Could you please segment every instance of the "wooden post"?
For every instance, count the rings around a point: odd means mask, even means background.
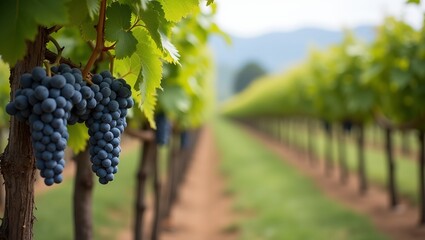
[[[154,199],[154,213],[152,226],[151,235],[151,240],[157,240],[159,236],[159,224],[161,209],[161,191],[160,174],[159,169],[158,150],[158,146],[154,146],[156,147],[153,149],[152,162],[153,177]]]
[[[393,149],[392,134],[393,132],[391,128],[387,127],[385,130],[385,141],[387,157],[388,177],[387,181],[387,185],[389,194],[389,198],[390,208],[393,209],[398,205],[397,188],[395,179],[395,171],[396,167],[393,154]]]
[[[75,158],[76,170],[74,188],[73,199],[74,233],[74,239],[79,240],[89,240],[93,238],[92,221],[92,195],[94,186],[93,175],[94,175],[91,169],[91,164],[89,150],[88,152],[88,145],[85,150],[77,155]]]
[[[142,145],[142,150],[141,148],[142,154],[139,163],[136,179],[136,184],[135,209],[134,232],[134,240],[142,240],[144,233],[143,228],[144,221],[143,220],[146,207],[145,200],[145,191],[147,180],[149,174],[149,170],[151,160],[154,156],[154,152],[156,148],[156,143],[153,141],[144,141]]]
[[[418,138],[420,146],[419,145],[420,150],[419,159],[419,196],[420,212],[419,225],[425,225],[425,144],[424,130],[419,130],[418,134]]]
[[[357,130],[357,138],[358,158],[358,165],[359,185],[359,192],[362,196],[363,195],[367,192],[368,187],[366,171],[365,158],[365,151],[364,128],[363,124],[359,124]]]

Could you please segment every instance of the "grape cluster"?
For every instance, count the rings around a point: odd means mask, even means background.
[[[187,131],[182,131],[180,134],[180,148],[183,149],[188,149],[190,145],[190,141],[189,137],[190,139],[189,132]]]
[[[89,128],[90,139],[89,144],[93,165],[92,169],[99,177],[99,182],[105,184],[113,180],[114,175],[117,171],[118,159],[120,151],[120,136],[127,124],[125,118],[127,114],[127,110],[135,104],[131,98],[131,87],[122,79],[115,80],[110,73],[105,71],[101,75],[97,74],[93,76],[93,84],[89,87],[83,79],[81,71],[76,68],[71,68],[65,64],[52,67],[53,77],[47,76],[46,71],[41,67],[35,67],[31,74],[27,73],[22,75],[20,79],[21,88],[16,91],[14,100],[6,106],[7,113],[15,116],[18,120],[27,122],[30,126],[32,142],[36,160],[36,166],[40,171],[46,185],[63,182],[62,172],[65,164],[64,153],[69,135],[66,126],[84,122]]]
[[[76,122],[82,123],[87,120],[90,116],[91,111],[95,108],[98,102],[95,98],[95,94],[99,91],[99,86],[95,85],[87,86],[87,83],[83,79],[82,74],[80,70],[76,68],[71,69],[67,64],[62,64],[58,67],[52,67],[52,71],[53,73],[62,75],[68,80],[62,91],[64,96],[68,98],[72,101],[73,107],[69,116],[68,120],[68,124],[71,125],[78,123]],[[71,74],[76,71],[79,74]]]
[[[156,137],[156,141],[158,145],[164,145],[168,143],[170,137],[171,129],[171,125],[165,114],[162,112],[155,114],[155,121],[157,129],[156,129],[155,133]]]
[[[36,167],[40,170],[40,174],[44,179],[45,185],[50,185],[62,182],[62,173],[65,163],[64,158],[64,151],[67,145],[67,141],[69,136],[67,130],[67,120],[70,116],[70,112],[73,106],[73,100],[66,94],[67,90],[65,87],[70,79],[63,75],[58,74],[52,77],[47,76],[45,70],[39,66],[33,69],[32,74],[23,74],[20,79],[21,89],[17,90],[15,94],[15,99],[6,106],[7,113],[17,116],[17,120],[26,121],[30,124],[32,142],[36,159]],[[76,75],[81,76],[81,72],[75,71],[68,74],[72,76]]]
[[[350,132],[351,132],[353,125],[353,123],[349,120],[344,120],[342,124],[343,126],[344,131],[349,133]]]
[[[131,108],[134,104],[131,95],[131,87],[122,79],[114,80],[111,74],[107,71],[94,75],[92,79],[93,83],[99,85],[99,90],[96,94],[96,98],[99,102],[91,113],[90,118],[86,121],[86,125],[89,129],[90,140],[89,138],[92,169],[99,178],[100,183],[105,184],[114,179],[114,174],[118,171],[119,155],[121,151],[120,144],[120,136],[127,125],[126,121],[127,109]]]

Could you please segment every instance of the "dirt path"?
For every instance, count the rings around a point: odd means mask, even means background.
[[[179,198],[171,213],[171,219],[172,231],[163,232],[161,236],[161,240],[228,240],[235,239],[235,234],[228,234],[223,230],[232,225],[234,219],[231,210],[231,200],[224,195],[224,185],[222,177],[220,176],[218,167],[219,163],[217,156],[217,151],[214,144],[212,131],[210,127],[205,127],[201,134],[200,139],[187,175],[184,183],[180,189]]]
[[[163,230],[160,234],[160,240],[232,240],[236,239],[236,233],[229,233],[224,230],[233,224],[235,218],[231,210],[231,199],[224,194],[224,183],[222,177],[219,173],[219,162],[211,128],[207,126],[203,129],[196,149],[185,179],[179,190],[178,198],[172,210],[170,220],[168,224],[169,230]],[[119,240],[128,240],[133,239],[132,229],[127,229],[119,234]],[[147,207],[145,216],[145,220],[149,222],[152,217],[152,201],[147,198]],[[150,223],[145,223],[147,226],[146,231],[150,232]]]
[[[245,127],[245,130],[265,144],[270,149],[275,152],[300,171],[304,175],[314,180],[315,183],[326,195],[347,207],[369,217],[377,229],[389,236],[391,239],[400,240],[421,240],[425,239],[425,227],[421,228],[417,227],[418,215],[418,209],[409,205],[405,202],[395,211],[388,210],[388,197],[386,192],[379,188],[371,186],[366,196],[362,197],[358,194],[358,178],[353,174],[350,175],[350,179],[345,185],[341,185],[339,181],[337,169],[334,169],[332,178],[325,177],[323,168],[319,165],[314,167],[307,161],[306,157],[271,138],[255,130]]]

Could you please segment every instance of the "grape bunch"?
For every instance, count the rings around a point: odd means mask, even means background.
[[[188,131],[182,131],[180,134],[180,148],[183,149],[188,149],[190,145],[190,136]]]
[[[99,102],[92,112],[89,118],[86,122],[86,125],[89,129],[89,133],[90,137],[89,141],[92,166],[92,170],[99,178],[100,184],[105,184],[114,179],[114,174],[118,171],[119,155],[121,151],[120,144],[120,137],[127,125],[126,121],[127,109],[131,108],[134,104],[131,95],[131,87],[122,79],[114,79],[109,72],[105,71],[100,74],[95,74],[92,79],[93,83],[97,85],[99,90],[96,94],[96,98]]]
[[[344,131],[349,133],[350,132],[351,132],[353,125],[353,123],[349,120],[344,120],[342,124],[343,125],[343,129]]]
[[[15,99],[6,106],[6,111],[11,115],[15,115],[18,120],[25,121],[30,125],[32,142],[35,154],[36,162],[36,167],[40,170],[40,174],[44,179],[45,185],[51,185],[54,183],[59,183],[63,181],[62,173],[65,163],[63,158],[68,138],[67,123],[74,101],[69,95],[65,87],[68,80],[67,76],[58,74],[52,77],[47,76],[45,70],[39,66],[33,69],[32,74],[23,74],[20,79],[21,89],[17,90],[15,94]],[[69,75],[71,76],[77,75],[81,76],[81,72],[74,72]]]
[[[157,128],[155,132],[156,138],[155,138],[158,145],[164,145],[168,143],[170,137],[171,129],[171,125],[165,114],[162,112],[155,114],[155,121]]]
[[[63,182],[62,172],[65,165],[64,154],[69,136],[66,126],[78,123],[86,123],[90,137],[89,144],[93,171],[99,176],[99,182],[105,184],[113,180],[115,174],[118,170],[120,147],[120,137],[127,125],[126,120],[127,110],[134,105],[131,95],[131,87],[122,79],[115,80],[110,73],[106,71],[93,76],[93,84],[89,86],[83,79],[81,71],[76,68],[72,68],[65,64],[52,67],[53,77],[47,76],[46,71],[41,67],[35,67],[31,74],[27,73],[22,75],[20,79],[21,88],[16,91],[14,100],[6,106],[7,113],[15,116],[18,120],[27,122],[30,126],[32,142],[36,160],[36,166],[44,180],[46,185]]]
[[[56,74],[62,74],[67,80],[67,82],[63,89],[64,95],[71,99],[74,107],[72,108],[71,113],[68,119],[68,124],[72,125],[78,122],[81,123],[87,120],[90,116],[91,111],[97,106],[98,102],[94,95],[99,91],[99,86],[94,84],[88,87],[86,83],[83,79],[82,74],[80,70],[76,68],[71,69],[68,65],[62,64],[58,67],[52,67],[52,72]],[[72,74],[73,72],[79,74]]]

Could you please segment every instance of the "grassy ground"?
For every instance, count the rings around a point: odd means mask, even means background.
[[[408,198],[412,203],[417,204],[418,200],[418,168],[417,161],[405,156],[395,156],[396,166],[396,182],[400,194]],[[384,187],[386,186],[387,178],[387,162],[385,152],[379,148],[367,147],[365,152],[366,164],[366,169],[368,178],[375,183]],[[346,140],[346,145],[347,161],[349,169],[354,172],[357,171],[357,147],[354,141],[350,141]],[[317,130],[314,135],[314,142],[317,156],[324,158],[326,149],[327,139],[322,130]],[[298,144],[302,149],[307,149],[306,133],[305,129],[301,129],[297,130]],[[334,136],[333,143],[333,160],[335,164],[338,164],[338,153],[337,155],[338,148],[336,139]],[[352,138],[354,138],[354,131],[353,134]]]
[[[95,239],[109,240],[116,239],[120,230],[129,225],[133,216],[132,212],[133,202],[134,181],[138,159],[138,152],[136,148],[128,152],[123,153],[120,160],[119,171],[114,181],[104,185],[99,184],[95,178],[96,183],[95,187],[93,203],[94,235]],[[72,197],[73,179],[67,179],[63,183],[57,186],[52,190],[36,196],[36,209],[35,213],[36,219],[34,233],[35,239],[52,240],[60,239],[63,240],[74,239],[73,234],[72,201]]]
[[[386,238],[372,228],[370,221],[366,217],[356,214],[324,196],[314,185],[312,181],[300,175],[275,154],[267,150],[260,143],[232,124],[221,120],[215,124],[216,141],[220,151],[222,163],[222,170],[228,181],[229,187],[228,191],[235,195],[235,209],[239,211],[241,216],[246,216],[237,224],[240,231],[240,239],[259,240],[271,239],[282,240],[312,239],[319,240],[346,240],[350,239],[377,240]]]

